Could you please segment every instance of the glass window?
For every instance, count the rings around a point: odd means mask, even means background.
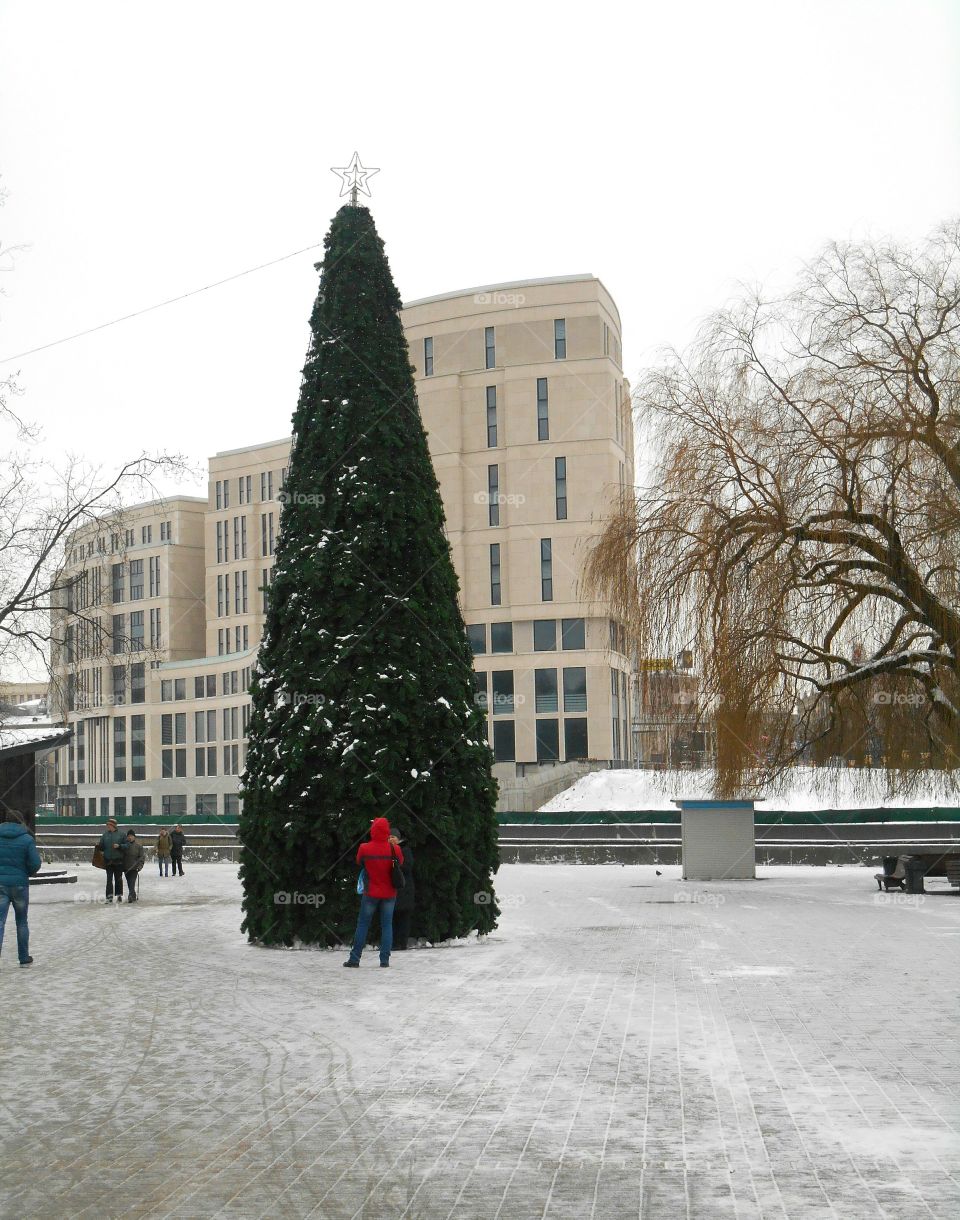
[[[163,749],[161,752],[161,778],[173,778],[173,749]]]
[[[161,745],[169,745],[173,744],[173,718],[172,714],[163,714],[161,717]]]
[[[492,671],[492,691],[493,715],[514,715],[514,675],[512,670],[505,671]]]
[[[118,820],[126,817],[127,797],[114,797],[114,815]]]
[[[114,603],[122,603],[124,600],[125,576],[125,567],[123,563],[112,564],[111,570],[112,572],[112,599]]]
[[[565,757],[566,761],[577,760],[583,760],[588,758],[588,745],[587,718],[564,718],[564,741]]]
[[[141,662],[132,665],[130,670],[131,678],[131,703],[145,703],[145,664]]]
[[[486,413],[487,447],[496,447],[498,443],[497,414],[497,386],[487,386],[486,391]]]
[[[486,713],[488,706],[488,674],[484,671],[474,671],[474,703]]]
[[[195,676],[194,681],[194,698],[204,698],[204,680],[203,676]]]
[[[581,618],[561,619],[561,638],[563,650],[579,650],[585,648],[585,620]]]
[[[131,717],[131,781],[145,780],[145,715],[136,715]]]
[[[197,816],[205,816],[216,817],[217,813],[217,794],[198,794],[195,795],[195,811]]]
[[[177,795],[163,795],[161,798],[162,815],[169,817],[181,817],[186,816],[186,801],[187,799],[185,794]]]
[[[487,650],[486,637],[486,624],[470,624],[466,629],[468,641],[474,655],[480,655],[485,654]]]
[[[499,475],[498,464],[490,464],[488,468],[488,487],[487,491],[488,509],[488,523],[491,527],[500,525]]]
[[[176,713],[174,719],[174,739],[177,744],[181,744],[186,742],[186,713]]]
[[[541,595],[543,601],[553,601],[552,549],[552,539],[540,539],[540,561]]]
[[[186,679],[176,679],[174,683],[174,694],[175,700],[184,700],[186,697]]]
[[[211,675],[207,675],[205,680],[206,682],[206,694],[207,698],[216,696],[216,674]]]
[[[138,611],[130,614],[130,643],[131,651],[142,651],[144,647],[144,611]]]
[[[496,367],[495,332],[495,327],[485,327],[485,367],[488,369]]]
[[[493,726],[493,738],[494,758],[495,762],[514,762],[516,758],[515,737],[515,723],[511,721],[494,721]]]
[[[115,654],[123,653],[126,649],[126,616],[122,614],[112,616],[112,652]]]
[[[565,319],[554,319],[554,333],[555,355],[556,359],[566,359],[566,342]]]
[[[135,796],[131,798],[131,812],[133,817],[149,817],[151,814],[152,798],[149,796]]]
[[[239,794],[233,793],[224,794],[224,817],[238,817],[240,812],[240,801]]]
[[[172,701],[173,697],[173,685],[172,680],[161,680],[161,701]]]
[[[187,750],[183,748],[179,748],[174,751],[175,757],[175,775],[179,778],[186,777],[187,771]]]
[[[113,749],[114,769],[113,776],[114,782],[122,782],[126,780],[126,717],[113,717]]]
[[[126,672],[123,665],[114,665],[112,668],[112,691],[113,703],[116,705],[123,705],[126,701]]]
[[[434,368],[433,337],[426,337],[424,340],[424,375],[428,377],[433,375]]]
[[[554,651],[557,647],[557,627],[556,620],[533,620],[533,643],[535,651]]]
[[[557,520],[567,520],[567,488],[566,457],[555,457],[555,490],[556,516]]]
[[[586,667],[576,666],[578,667],[564,667],[563,672],[563,699],[565,712],[584,712],[588,710],[587,702]]]
[[[490,544],[490,570],[491,604],[495,606],[501,604],[502,600],[501,571],[500,544]]]
[[[555,719],[537,719],[536,724],[536,745],[538,762],[559,761],[559,721]]]
[[[539,668],[535,671],[535,712],[538,714],[555,712],[559,711],[558,692],[558,677],[556,668]]]
[[[491,653],[509,653],[513,651],[513,622],[496,622],[491,624]]]
[[[537,413],[538,441],[544,441],[549,439],[549,416],[548,393],[548,383],[547,378],[537,378]]]

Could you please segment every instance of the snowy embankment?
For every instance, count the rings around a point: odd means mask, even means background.
[[[822,810],[897,807],[952,807],[960,804],[960,773],[890,773],[877,769],[796,767],[754,795],[763,802],[759,808],[793,812]],[[676,810],[673,797],[708,798],[714,793],[713,771],[662,771],[626,769],[597,771],[585,776],[541,807],[541,812],[626,811]]]

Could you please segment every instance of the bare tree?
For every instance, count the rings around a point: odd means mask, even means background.
[[[833,245],[805,270],[793,294],[771,302],[752,296],[709,319],[687,359],[674,352],[641,380],[634,397],[652,461],[647,485],[607,528],[589,562],[588,578],[632,625],[642,656],[694,647],[703,671],[702,714],[715,715],[719,791],[729,795],[829,741],[841,753],[855,745],[886,764],[954,768],[960,757],[960,225],[941,229],[918,251],[887,244]]]

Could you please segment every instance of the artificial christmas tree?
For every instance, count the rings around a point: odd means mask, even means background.
[[[338,211],[326,240],[320,288],[311,318],[312,339],[303,374],[263,637],[255,671],[240,829],[245,932],[263,944],[349,944],[357,916],[355,853],[375,817],[395,818],[415,848],[417,900],[410,935],[435,942],[493,928],[497,914],[491,878],[498,864],[494,785],[482,711],[474,705],[472,659],[457,601],[457,581],[444,531],[442,503],[419,412],[397,292],[371,213],[354,201]]]

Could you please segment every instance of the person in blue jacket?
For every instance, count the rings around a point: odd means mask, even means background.
[[[2,949],[5,924],[10,905],[14,907],[19,961],[21,967],[30,966],[34,960],[29,953],[28,903],[29,897],[29,877],[40,871],[41,861],[34,840],[15,811],[7,810],[6,819],[0,826],[0,954]]]

